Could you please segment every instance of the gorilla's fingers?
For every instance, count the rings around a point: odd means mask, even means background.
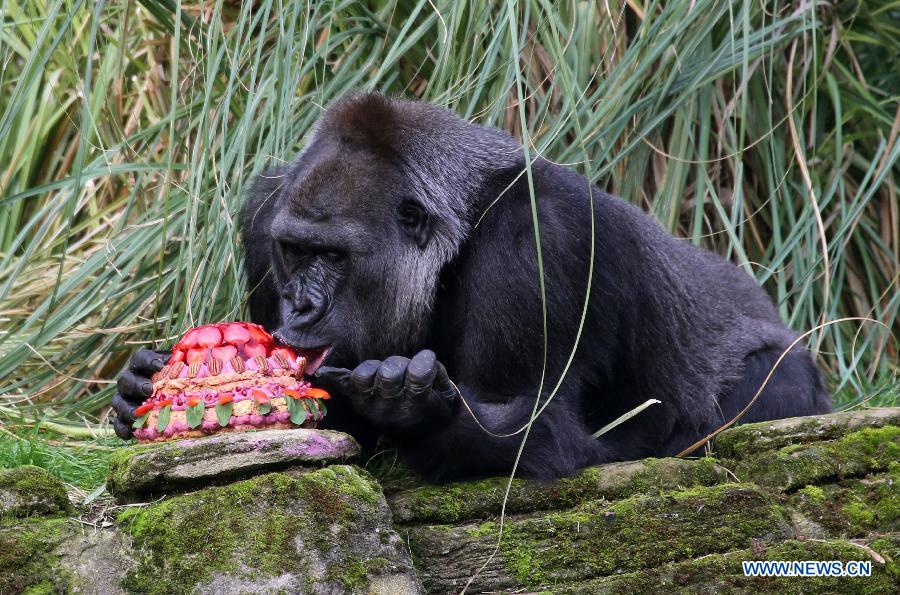
[[[433,351],[427,350],[423,350],[414,356],[407,367],[406,378],[406,388],[411,396],[419,396],[431,390],[437,372],[436,361],[436,356]]]
[[[391,356],[383,361],[378,371],[375,381],[375,385],[383,398],[394,398],[399,397],[402,391],[405,374],[410,360],[401,356]]]
[[[127,400],[118,392],[116,392],[113,397],[111,405],[116,412],[119,419],[121,419],[128,423],[133,422],[135,418],[134,414],[135,404]]]
[[[117,436],[125,440],[130,439],[132,435],[132,430],[131,425],[127,422],[123,421],[121,418],[117,418],[114,422],[114,430]]]
[[[149,377],[155,372],[159,371],[165,364],[168,358],[164,351],[139,350],[132,357],[128,368],[140,375]]]
[[[432,384],[433,392],[437,395],[448,399],[457,395],[457,389],[450,379],[445,368],[441,362],[435,362],[435,376]]]
[[[357,366],[353,371],[350,377],[350,382],[354,393],[368,397],[373,392],[375,379],[376,375],[381,364],[380,360],[366,360]]]
[[[141,376],[129,370],[122,373],[117,380],[117,388],[122,397],[131,401],[142,401],[152,393],[152,383],[150,379],[145,376]]]
[[[314,376],[316,384],[333,394],[342,396],[352,392],[350,377],[351,373],[349,369],[326,366],[322,366],[316,370]]]

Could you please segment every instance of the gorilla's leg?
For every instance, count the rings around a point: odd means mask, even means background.
[[[749,423],[791,417],[828,413],[832,408],[819,370],[808,353],[796,346],[779,364],[755,403],[738,423]],[[725,421],[732,419],[747,405],[760,389],[782,352],[776,348],[767,348],[751,352],[744,360],[743,375],[731,391],[718,401]]]

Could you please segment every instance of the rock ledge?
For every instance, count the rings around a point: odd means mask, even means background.
[[[136,446],[122,449],[111,458],[107,489],[118,498],[134,499],[138,495],[165,493],[215,481],[245,477],[264,470],[272,470],[293,465],[317,466],[351,461],[359,455],[359,446],[353,438],[344,433],[326,430],[292,429],[214,434],[208,437]]]

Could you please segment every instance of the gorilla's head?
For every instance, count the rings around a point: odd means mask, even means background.
[[[444,266],[454,259],[466,237],[479,204],[479,192],[497,164],[512,166],[519,154],[519,146],[505,133],[465,122],[447,110],[428,104],[386,98],[376,94],[359,94],[338,101],[325,112],[305,149],[292,164],[262,174],[255,195],[244,208],[244,234],[249,263],[257,247],[266,244],[271,276],[278,298],[277,336],[292,346],[319,352],[331,347],[330,365],[348,365],[366,359],[413,353],[427,338],[439,274]],[[263,225],[251,221],[259,215]]]

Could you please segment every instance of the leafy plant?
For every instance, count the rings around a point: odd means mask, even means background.
[[[345,93],[362,88],[422,98],[448,106],[473,121],[504,128],[527,140],[530,152],[576,168],[597,183],[650,211],[672,233],[730,257],[769,290],[789,324],[800,331],[848,315],[876,320],[829,325],[810,339],[843,402],[897,403],[880,388],[896,383],[900,253],[897,163],[900,156],[900,9],[894,1],[785,2],[508,0],[502,7],[484,0],[333,0],[320,2],[143,0],[139,2],[3,0],[0,36],[0,374],[0,418],[35,413],[70,422],[103,421],[116,375],[134,348],[171,344],[185,328],[209,321],[245,318],[246,297],[235,214],[251,175],[290,159],[301,149],[324,106]]]

